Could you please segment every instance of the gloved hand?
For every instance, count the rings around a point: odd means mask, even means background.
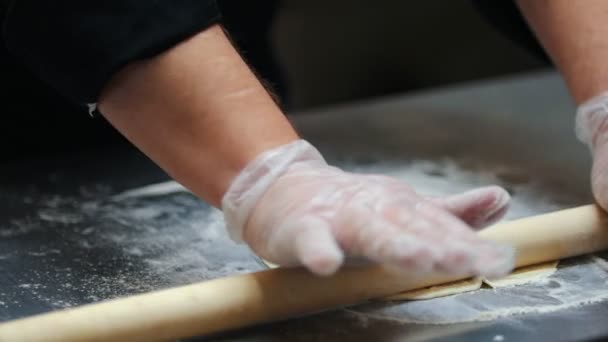
[[[608,92],[605,92],[585,102],[578,107],[576,118],[576,134],[579,139],[590,147],[593,157],[593,163],[591,175],[593,193],[596,200],[601,207],[608,210]]]
[[[505,213],[509,199],[508,193],[500,187],[494,186],[478,189],[454,196],[429,198],[418,194],[405,184],[391,177],[350,173],[328,165],[318,151],[306,141],[299,140],[266,152],[255,159],[236,177],[223,198],[222,207],[230,235],[235,240],[245,240],[258,255],[274,263],[285,266],[304,265],[318,275],[329,275],[336,271],[346,258],[364,258],[404,272],[424,273],[434,270],[460,275],[471,274],[494,276],[506,274],[513,266],[514,253],[511,248],[478,238],[471,226],[477,228],[485,226],[500,218]]]

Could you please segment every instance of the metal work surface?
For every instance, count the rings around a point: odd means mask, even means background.
[[[0,321],[198,281],[261,268],[247,248],[230,242],[223,231],[221,214],[168,180],[164,173],[134,149],[126,146],[115,150],[96,151],[4,165],[0,171]],[[572,127],[574,109],[559,78],[554,73],[539,73],[336,107],[293,116],[293,120],[300,132],[322,150],[330,162],[360,172],[383,172],[403,179],[420,191],[438,194],[465,190],[470,187],[498,183],[511,191],[514,202],[509,219],[589,203],[591,199],[588,183],[589,153],[575,140]],[[489,290],[421,303],[372,303],[229,333],[200,340],[244,341],[323,340],[339,341],[396,340],[506,341],[583,340],[608,335],[605,318],[608,313],[608,292],[601,286],[608,281],[589,259],[580,258],[563,263],[553,279],[543,285],[527,285],[517,290]],[[460,311],[464,304],[485,298],[498,304],[503,295],[523,300],[512,311],[484,309],[468,316]],[[585,295],[569,292],[567,299],[551,293],[556,287],[578,289]],[[584,267],[596,268],[595,287],[588,286]],[[448,316],[450,304],[457,311]]]

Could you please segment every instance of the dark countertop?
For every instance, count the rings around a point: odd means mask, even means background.
[[[67,307],[259,269],[259,265],[248,250],[229,241],[223,233],[219,213],[169,182],[162,188],[139,188],[167,180],[167,176],[132,147],[118,145],[113,147],[5,164],[0,171],[0,322]],[[417,160],[443,161],[447,158],[464,170],[495,172],[498,180],[516,194],[532,181],[538,191],[551,200],[552,206],[533,206],[532,213],[590,203],[588,180],[589,157],[585,147],[577,143],[572,132],[573,108],[559,79],[553,73],[537,73],[402,96],[317,110],[294,116],[293,120],[303,135],[317,145],[331,161],[348,168],[382,168],[388,165],[406,165]],[[503,317],[492,321],[437,325],[398,323],[384,320],[362,319],[349,311],[339,310],[243,330],[207,339],[232,341],[317,340],[350,341],[378,339],[383,341],[402,340],[498,341],[583,340],[608,335],[605,318],[608,313],[608,303],[599,301],[593,304],[545,313]]]

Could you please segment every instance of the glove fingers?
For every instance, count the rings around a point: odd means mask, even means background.
[[[453,216],[449,213],[439,209],[432,204],[422,202],[417,207],[417,211],[422,215],[426,216],[430,222],[434,222],[437,228],[445,234],[443,247],[444,255],[438,262],[439,270],[446,272],[461,273],[467,271],[475,274],[487,276],[488,275],[503,274],[509,272],[514,262],[514,256],[512,248],[503,246],[482,239],[457,218]]]
[[[595,153],[596,158],[594,160],[592,170],[592,188],[595,199],[602,208],[608,209],[608,143],[602,145],[596,146]]]
[[[295,222],[288,229],[294,232],[293,244],[297,259],[312,272],[319,275],[330,275],[336,272],[343,262],[344,256],[333,235],[330,228],[325,220],[310,216],[302,218]]]
[[[484,241],[480,240],[471,229],[458,218],[429,202],[420,202],[416,207],[416,212],[427,219],[435,232],[443,235],[439,241],[442,253],[438,259],[436,269],[442,272],[459,275],[474,274],[479,274],[479,270],[475,266],[479,259],[484,257],[478,251],[479,245],[483,245]]]
[[[435,268],[436,261],[440,253],[439,249],[426,241],[409,232],[400,230],[389,223],[380,221],[374,224],[381,224],[390,227],[390,231],[386,232],[385,236],[381,236],[375,240],[372,244],[368,244],[364,251],[364,255],[371,259],[400,270],[409,272],[424,273],[429,272]]]
[[[459,218],[472,227],[478,229],[486,227],[497,221],[503,217],[507,210],[510,197],[507,191],[500,187],[496,186],[489,186],[468,191],[460,194],[443,197],[428,198],[430,201],[436,205],[447,210]]]
[[[363,207],[349,207],[340,215],[345,219],[341,223],[339,241],[347,253],[354,256],[360,256],[376,262],[404,272],[427,272],[433,269],[438,252],[434,246],[418,238],[415,234],[401,229],[393,223],[386,220],[371,209]]]
[[[485,244],[464,223],[444,210],[429,203],[419,202],[415,205],[405,200],[401,202],[394,202],[384,206],[377,212],[363,208],[353,209],[344,216],[351,218],[351,227],[357,232],[355,241],[358,248],[357,252],[368,258],[388,266],[392,269],[408,272],[424,273],[433,270],[462,275],[477,272],[476,261],[483,256],[477,253],[476,246]]]
[[[515,265],[515,250],[513,247],[488,241],[485,246],[481,247],[478,252],[483,255],[488,256],[483,258],[477,259],[474,266],[478,273],[486,277],[491,278],[501,277],[506,275],[514,269]]]

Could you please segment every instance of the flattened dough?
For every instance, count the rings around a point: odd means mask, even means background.
[[[557,269],[559,261],[553,261],[551,262],[543,263],[519,268],[510,274],[504,277],[496,279],[483,279],[483,282],[491,288],[495,288],[519,285],[544,279],[553,274]]]
[[[272,269],[280,267],[278,265],[266,260],[260,258],[260,259],[264,265],[265,265],[269,268]]]
[[[496,279],[488,279],[477,277],[463,280],[400,293],[379,299],[383,301],[420,300],[424,300],[464,293],[479,290],[484,283],[491,288],[495,288],[519,285],[543,279],[551,275],[556,271],[559,261],[554,261],[518,268],[510,274],[504,277]],[[278,266],[265,260],[262,260],[265,265],[270,268],[276,268]]]
[[[480,289],[482,285],[482,279],[478,277],[429,287],[410,291],[403,292],[398,294],[382,298],[379,300],[386,301],[415,300],[422,300],[435,298],[473,291]]]

